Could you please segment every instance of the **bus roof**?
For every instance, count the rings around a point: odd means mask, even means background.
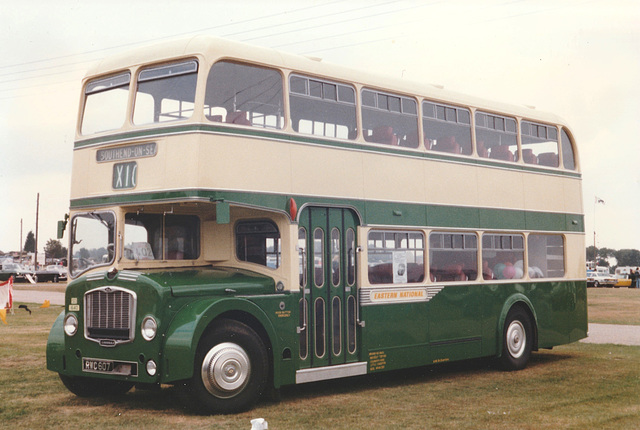
[[[398,92],[407,95],[421,96],[431,100],[463,106],[472,106],[486,111],[511,115],[553,124],[567,125],[565,121],[553,114],[536,110],[530,107],[514,105],[492,101],[447,90],[435,85],[394,78],[337,65],[308,57],[281,52],[276,50],[210,36],[196,36],[191,38],[170,41],[136,49],[103,59],[87,72],[86,80],[98,75],[103,75],[146,64],[193,56],[199,57],[212,64],[220,59],[231,59],[286,69],[297,72],[389,91]]]

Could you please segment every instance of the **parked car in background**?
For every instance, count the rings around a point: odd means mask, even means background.
[[[36,272],[35,277],[36,282],[47,282],[51,281],[56,283],[60,281],[67,281],[67,270],[64,266],[56,265],[49,265],[44,269]]]
[[[591,271],[587,271],[587,287],[611,287],[616,286],[617,280],[614,276],[606,274],[601,272]]]
[[[615,285],[616,288],[621,287],[625,287],[629,288],[631,285],[631,280],[628,275],[617,275],[616,277],[616,281],[617,281]]]
[[[30,270],[23,268],[20,264],[16,263],[8,263],[6,262],[2,264],[2,268],[0,271],[0,281],[4,281],[8,280],[12,275],[15,282],[32,282],[34,278],[33,279],[34,272]]]

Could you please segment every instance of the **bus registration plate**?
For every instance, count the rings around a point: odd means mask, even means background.
[[[102,373],[111,373],[114,369],[114,362],[107,360],[103,360],[91,359],[83,358],[83,371],[87,372]]]
[[[88,358],[83,358],[82,365],[82,371],[90,373],[98,373],[127,376],[137,376],[137,363],[98,359]]]

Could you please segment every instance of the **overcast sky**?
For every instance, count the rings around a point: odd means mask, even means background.
[[[81,80],[89,66],[105,56],[150,43],[199,34],[207,34],[316,57],[326,61],[428,84],[438,84],[455,91],[552,112],[567,120],[577,140],[582,169],[587,245],[593,245],[594,219],[598,247],[640,249],[640,77],[640,2],[615,0],[471,0],[465,1],[355,0],[190,1],[156,0],[150,1],[0,0],[0,39],[3,48],[0,58],[0,196],[0,248],[3,252],[20,249],[20,223],[23,219],[22,244],[28,231],[35,231],[36,195],[40,192],[39,251],[56,233],[56,223],[68,211],[72,152]],[[606,203],[595,205],[596,195]]]

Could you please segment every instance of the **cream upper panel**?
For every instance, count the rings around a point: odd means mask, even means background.
[[[320,197],[499,208],[537,211],[582,213],[580,179],[554,174],[543,174],[512,169],[466,163],[463,157],[447,160],[426,159],[423,153],[417,152],[405,156],[372,152],[368,147],[355,145],[350,148],[338,148],[326,145],[280,140],[266,136],[258,138],[222,134],[197,132],[164,137],[153,140],[157,145],[156,156],[134,159],[137,166],[137,179],[135,187],[123,190],[113,190],[114,162],[96,162],[97,147],[82,148],[74,150],[74,168],[71,199],[120,193],[138,193],[163,190],[208,189],[316,196]],[[114,148],[136,145],[138,141],[108,146]]]

